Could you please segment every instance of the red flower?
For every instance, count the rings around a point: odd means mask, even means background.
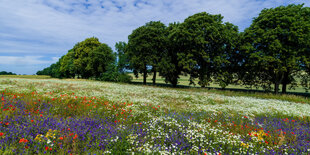
[[[46,152],[49,148],[47,145],[45,148]]]
[[[25,143],[30,142],[26,139],[22,138],[23,139],[20,139],[19,143]]]
[[[34,122],[34,120],[31,120],[31,122]]]
[[[292,132],[290,133],[294,134],[296,133]]]
[[[0,132],[0,136],[3,136],[5,134],[2,132]]]

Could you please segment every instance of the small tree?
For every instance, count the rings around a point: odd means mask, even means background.
[[[117,53],[118,58],[117,65],[118,70],[120,73],[124,73],[126,68],[127,70],[129,67],[129,62],[127,54],[125,54],[125,52],[127,45],[125,42],[119,42],[115,44],[115,48]]]

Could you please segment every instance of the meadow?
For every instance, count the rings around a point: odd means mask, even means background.
[[[0,82],[1,103],[0,136],[0,154],[74,154],[133,153],[187,154],[310,154],[310,103],[309,98],[291,95],[279,95],[259,93],[223,91],[193,88],[171,88],[102,82],[88,80],[66,79],[52,79],[1,77]]]
[[[195,87],[200,88],[200,85],[198,85],[198,82],[200,80],[196,79],[194,80],[195,84],[196,85],[188,85],[190,84],[189,79],[189,74],[188,76],[180,75],[179,81],[178,82],[178,86],[185,87]],[[237,90],[235,89],[242,90],[243,90],[262,91],[264,91],[262,88],[248,87],[241,84],[238,85],[234,84],[230,84],[225,88],[231,90]],[[297,82],[297,86],[295,88],[291,89],[287,89],[287,92],[292,93],[305,93],[305,89],[302,86],[299,78],[296,78]],[[137,83],[142,83],[143,81],[143,75],[141,74],[140,73],[137,79],[133,73],[129,73],[129,75],[133,77],[133,78],[132,82]],[[156,83],[159,85],[163,85],[170,86],[171,84],[165,82],[165,79],[157,74]],[[221,88],[218,83],[213,82],[209,84],[208,88],[217,89],[221,89]],[[148,84],[152,84],[152,76],[149,75],[146,80]]]

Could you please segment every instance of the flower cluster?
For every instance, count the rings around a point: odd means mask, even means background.
[[[114,154],[134,153],[183,154],[300,154],[310,153],[310,141],[310,105],[277,100],[252,98],[240,96],[236,97],[198,91],[190,91],[116,84],[87,81],[73,81],[49,79],[45,80],[16,79],[12,82],[7,82],[0,87],[11,87],[0,92],[1,113],[0,122],[0,154],[8,153],[15,154],[103,154],[107,153]]]

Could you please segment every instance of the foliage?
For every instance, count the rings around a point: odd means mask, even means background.
[[[100,75],[108,70],[107,67],[111,64],[115,62],[116,57],[112,50],[108,45],[103,43],[98,47],[90,52],[88,57],[89,61],[89,62],[87,65],[86,69],[91,71],[92,73],[91,75],[95,77],[99,77]]]
[[[232,24],[222,22],[223,17],[220,15],[212,15],[205,12],[201,12],[191,16],[185,19],[184,23],[182,23],[183,32],[185,36],[185,43],[184,43],[186,47],[183,59],[189,59],[193,61],[185,60],[182,61],[189,61],[189,64],[185,64],[189,70],[189,74],[191,75],[191,78],[199,78],[199,84],[203,87],[207,86],[212,80],[212,76],[213,74],[217,75],[217,80],[224,79],[228,79],[231,77],[222,77],[229,74],[221,74],[226,72],[225,70],[225,66],[228,66],[229,62],[228,60],[234,47],[233,41],[236,41],[235,37],[238,32],[237,27]]]
[[[179,55],[183,52],[184,47],[181,45],[183,45],[182,40],[182,35],[180,27],[180,23],[172,23],[174,24],[170,24],[167,28],[167,34],[166,49],[162,51],[162,56],[161,60],[158,65],[159,67],[159,72],[161,76],[165,78],[165,82],[168,83],[168,82],[172,84],[174,88],[178,84],[179,74],[180,76],[183,69],[182,64],[179,62],[181,58]]]
[[[72,50],[73,50],[75,54],[75,58],[73,62],[74,65],[77,70],[76,71],[77,75],[82,77],[83,78],[87,78],[91,77],[92,73],[92,67],[89,67],[90,62],[91,60],[90,53],[101,45],[101,44],[98,39],[99,38],[91,37],[93,38],[88,38],[83,41],[78,43],[74,46]]]
[[[120,82],[123,83],[130,83],[132,79],[133,78],[129,75],[123,72],[119,72],[118,68],[119,67],[114,64],[110,64],[107,68],[107,71],[103,73],[102,74],[98,79],[101,81]]]
[[[300,70],[302,66],[303,54],[309,46],[310,28],[310,20],[306,17],[310,12],[308,8],[304,8],[303,5],[290,5],[286,6],[281,6],[276,8],[266,9],[262,10],[258,17],[254,19],[252,25],[242,34],[243,40],[241,49],[244,55],[244,65],[247,70],[244,80],[257,85],[268,86],[272,83],[275,85],[274,92],[278,93],[280,84],[282,84],[282,92],[286,93],[286,85],[292,83],[294,80],[294,74]],[[266,87],[266,89],[271,89],[270,87]]]
[[[88,38],[83,41],[76,44],[73,48],[69,50],[67,54],[63,56],[54,64],[42,70],[37,72],[37,75],[49,75],[56,78],[74,78],[77,76],[78,78],[82,77],[83,78],[91,78],[89,77],[100,78],[101,74],[105,72],[110,64],[115,62],[116,57],[111,48],[106,44],[99,42],[98,38],[92,37],[94,38]]]
[[[10,72],[2,71],[1,70],[0,75],[15,75],[17,74]]]
[[[149,65],[150,66],[152,66],[153,76],[153,84],[155,84],[156,79],[157,65],[161,58],[161,52],[163,51],[165,42],[165,25],[160,22],[155,22],[151,21],[151,22],[145,24],[145,25],[138,28],[133,31],[128,37],[128,47],[126,51],[126,53],[128,56],[131,69],[133,69],[137,76],[138,74],[139,73],[143,73],[143,77],[144,79],[143,83],[146,84],[146,79]]]
[[[60,71],[65,78],[74,78],[75,76],[75,72],[77,69],[76,70],[74,63],[73,65],[74,59],[75,54],[73,50],[71,50],[73,49],[69,50],[67,54],[62,58],[62,61],[60,61]]]
[[[120,73],[124,73],[126,69],[130,68],[129,67],[129,60],[127,54],[126,55],[125,51],[127,47],[127,43],[123,42],[119,42],[115,44],[115,48],[117,53],[118,58],[117,65],[118,70]]]

